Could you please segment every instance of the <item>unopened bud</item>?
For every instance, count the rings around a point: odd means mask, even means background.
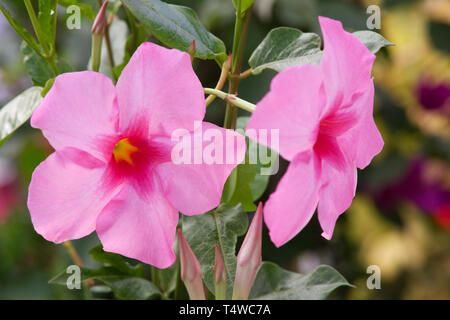
[[[106,19],[106,8],[108,4],[108,0],[106,0],[102,5],[94,21],[91,31],[92,34],[99,34],[103,35],[104,33],[107,22]]]
[[[184,283],[189,294],[190,300],[205,300],[205,296],[202,279],[202,272],[200,264],[197,259],[195,255],[183,235],[181,229],[178,229],[178,236],[180,256],[181,274],[181,278]]]
[[[103,4],[98,13],[94,21],[93,26],[91,30],[92,38],[91,59],[92,63],[92,71],[98,71],[100,66],[102,45],[103,37],[105,31],[106,25],[106,8],[109,1],[106,0]]]
[[[262,203],[260,203],[257,209],[248,231],[237,257],[237,266],[232,300],[244,300],[248,299],[257,272],[262,262],[262,224],[263,216]]]

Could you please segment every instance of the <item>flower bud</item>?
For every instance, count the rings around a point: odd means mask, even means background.
[[[94,34],[103,35],[106,27],[106,8],[108,4],[108,0],[106,0],[102,5],[95,19],[91,30],[91,34]]]
[[[100,66],[102,45],[103,37],[105,30],[107,22],[106,21],[106,8],[109,1],[106,0],[103,4],[98,13],[94,21],[93,26],[91,30],[92,38],[92,47],[91,51],[92,71],[98,71]]]
[[[178,236],[180,257],[181,273],[181,278],[184,283],[189,294],[190,300],[205,300],[205,296],[202,279],[202,270],[200,264],[195,256],[193,252],[183,235],[181,229],[178,229]]]
[[[227,277],[224,263],[218,244],[216,244],[215,251],[215,257],[214,274],[215,296],[216,300],[225,300],[226,298],[226,292],[227,284],[226,286]]]
[[[262,224],[263,216],[262,203],[260,203],[257,209],[248,231],[237,257],[237,266],[232,300],[244,300],[248,299],[249,294],[256,276],[256,274],[262,262]]]

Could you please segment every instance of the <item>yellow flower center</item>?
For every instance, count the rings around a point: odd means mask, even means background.
[[[138,148],[131,144],[128,138],[124,138],[117,142],[114,148],[113,153],[116,162],[124,161],[132,165],[134,164],[131,155],[139,150],[138,149]]]

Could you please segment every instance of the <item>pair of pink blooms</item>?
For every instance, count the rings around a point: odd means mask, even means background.
[[[105,250],[118,253],[163,268],[170,266],[175,260],[173,246],[179,211],[185,215],[201,214],[219,205],[224,183],[235,166],[244,160],[241,156],[234,165],[172,164],[170,156],[173,145],[170,136],[174,129],[185,128],[190,132],[189,139],[193,139],[193,123],[204,118],[205,104],[203,89],[192,68],[189,55],[177,50],[169,50],[147,42],[137,50],[124,70],[116,86],[105,76],[90,71],[64,74],[57,77],[53,86],[31,119],[32,126],[41,129],[56,151],[35,170],[29,190],[28,204],[35,230],[49,240],[57,243],[82,237],[96,230]],[[318,203],[319,219],[327,239],[331,238],[337,217],[350,206],[356,187],[356,168],[364,168],[382,148],[383,142],[373,120],[372,111],[374,91],[370,71],[375,57],[352,35],[344,31],[340,22],[320,17],[325,44],[321,66],[308,65],[286,69],[274,78],[270,91],[258,105],[247,128],[280,129],[279,153],[291,162],[288,171],[266,204],[264,216],[273,242],[279,247],[296,235],[309,221]],[[236,149],[223,151],[243,155],[243,137],[235,133]],[[203,122],[203,130],[214,127],[225,135],[227,131]]]

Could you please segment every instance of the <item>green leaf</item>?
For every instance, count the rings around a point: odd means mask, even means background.
[[[250,299],[277,300],[314,300],[325,299],[332,291],[341,286],[351,286],[341,274],[331,267],[326,265],[321,265],[309,273],[304,275],[284,270],[274,263],[268,262],[263,262],[258,272],[250,294]]]
[[[321,56],[320,45],[321,41],[319,36],[314,33],[305,33],[297,29],[285,27],[279,27],[271,30],[264,39],[253,52],[249,60],[249,65],[251,66],[253,74],[258,74],[265,69],[272,69],[278,72],[288,67],[305,64],[319,64]]]
[[[395,45],[386,40],[383,36],[376,32],[370,31],[357,31],[352,34],[366,46],[368,50],[374,54],[379,51],[382,47],[392,46]]]
[[[193,10],[187,7],[172,5],[166,3],[158,0],[148,0],[144,1],[134,0],[123,0],[123,2],[132,13],[151,31],[153,35],[170,48],[175,48],[187,52],[194,39],[196,42],[196,48],[195,57],[203,59],[215,59],[220,65],[227,59],[225,45],[221,40],[206,30]]]
[[[55,75],[48,61],[47,61],[41,57],[34,51],[23,41],[20,48],[23,57],[23,61],[28,74],[32,80],[33,84],[37,86],[45,86],[46,82],[51,78],[55,77]]]
[[[250,189],[253,197],[253,201],[257,201],[264,193],[266,190],[269,183],[270,177],[270,175],[265,175],[261,174],[261,171],[263,167],[269,167],[270,165],[271,164],[262,166],[264,165],[258,163],[254,166],[255,168],[256,174],[254,180],[250,185]],[[261,151],[264,152],[269,152],[265,154],[270,154],[270,152],[274,152],[273,151],[259,144],[258,145],[259,148],[264,148],[265,151]]]
[[[54,47],[56,32],[56,19],[57,17],[56,12],[57,4],[57,0],[39,0],[39,11],[38,18],[41,29],[45,39],[50,48],[53,49]]]
[[[23,58],[24,64],[28,74],[31,78],[34,85],[43,87],[49,79],[55,77],[54,73],[49,62],[41,57],[34,51],[23,41],[20,47]],[[58,69],[59,73],[69,72],[73,70],[70,64],[64,60],[56,56],[54,58],[56,62],[55,63]]]
[[[0,145],[16,130],[30,118],[33,112],[42,100],[41,93],[42,87],[32,87],[19,94],[2,108],[0,110]]]
[[[273,151],[255,141],[250,141],[247,137],[246,141],[247,147],[247,153],[251,144],[255,144],[257,146],[253,152],[258,152],[259,155],[257,159],[257,163],[253,164],[255,172],[254,179],[250,183],[250,190],[252,195],[253,201],[257,201],[264,193],[267,188],[270,179],[270,175],[266,174],[261,174],[263,168],[268,168],[271,166],[271,162],[263,164],[262,165],[260,155],[263,154],[267,155],[268,158],[272,159],[271,155]],[[247,124],[251,117],[243,116],[237,118],[236,124],[236,128],[245,131]],[[249,160],[247,156],[246,161]]]
[[[102,267],[98,269],[79,268],[81,269],[81,281],[92,280],[97,280],[102,282],[106,285],[111,288],[116,298],[121,299],[138,300],[157,299],[162,298],[162,295],[158,288],[152,283],[146,279],[130,276],[125,274],[113,267]],[[49,284],[67,285],[67,280],[73,274],[69,273],[65,270],[59,274],[50,280],[49,279]]]
[[[239,7],[239,2],[240,2],[241,9],[240,7],[240,13],[242,13],[249,9],[253,4],[255,0],[234,0],[232,1],[234,6],[238,11]]]
[[[219,245],[224,261],[227,278],[227,296],[231,297],[234,281],[236,265],[236,247],[237,237],[244,235],[248,227],[248,217],[242,210],[241,206],[229,207],[221,204],[218,208],[202,215],[192,216],[183,216],[182,225],[182,231],[200,263],[202,267],[204,281],[211,292],[214,292],[213,274],[215,255],[215,247],[216,243]]]
[[[279,27],[271,30],[252,54],[249,60],[249,65],[251,66],[253,74],[258,74],[266,69],[271,69],[279,72],[287,67],[296,66],[307,64],[319,65],[322,57],[323,51],[320,50],[320,37],[314,33],[304,33],[297,29],[285,27]],[[374,54],[383,47],[394,45],[379,34],[371,31],[358,31],[353,34]]]
[[[118,299],[129,300],[139,300],[158,299],[162,298],[162,295],[158,288],[152,283],[145,279],[133,277],[106,277],[104,278],[100,277],[95,279],[102,281],[111,288],[115,295]]]
[[[40,52],[40,48],[34,37],[16,20],[12,17],[6,9],[1,5],[0,4],[0,9],[8,22],[11,26],[22,39],[36,52]]]
[[[127,263],[121,255],[109,252],[105,252],[101,244],[100,244],[90,249],[89,253],[95,261],[100,262],[113,267],[125,274],[138,277],[143,277],[143,268],[142,263],[132,267],[129,263]]]
[[[232,171],[225,184],[224,188],[221,202],[233,206],[241,203],[244,211],[255,211],[256,207],[253,201],[253,197],[252,192],[250,186],[254,182],[256,174],[256,170],[254,165],[248,163],[247,158],[245,163],[240,164]]]
[[[127,24],[125,21],[118,19],[114,19],[109,28],[109,31],[114,62],[116,66],[120,66],[124,62],[126,50],[126,45],[129,33]],[[99,72],[113,79],[114,72],[111,68],[107,48],[106,41],[104,38],[103,40],[101,52],[101,59]],[[92,64],[90,59],[88,63],[87,69],[91,70]]]

